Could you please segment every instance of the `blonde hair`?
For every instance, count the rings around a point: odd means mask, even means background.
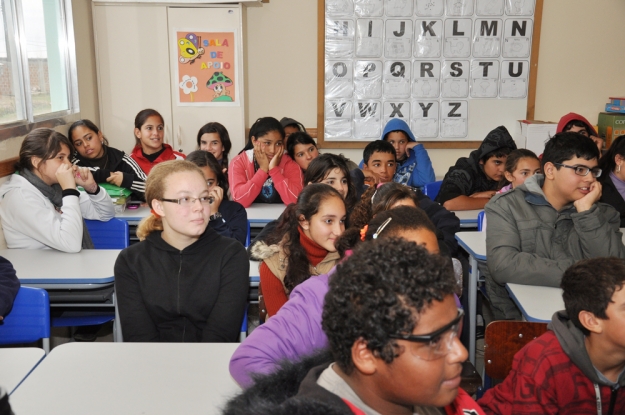
[[[204,176],[200,168],[193,163],[182,160],[173,160],[160,163],[153,167],[148,176],[145,189],[145,196],[148,206],[153,210],[152,201],[163,199],[166,189],[166,181],[168,177],[176,173],[189,171],[198,173],[204,181]],[[152,214],[142,220],[139,224],[136,233],[140,241],[143,241],[151,232],[163,230],[162,218],[158,216],[152,210]]]

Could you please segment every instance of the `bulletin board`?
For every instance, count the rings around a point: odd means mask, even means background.
[[[318,144],[326,148],[362,148],[369,142],[380,138],[385,124],[392,118],[400,118],[407,122],[418,139],[428,148],[476,148],[491,129],[504,124],[513,135],[518,119],[533,119],[543,0],[319,0],[318,101]]]

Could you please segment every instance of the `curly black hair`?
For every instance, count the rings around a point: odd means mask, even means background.
[[[387,363],[391,363],[396,356],[397,343],[388,336],[392,334],[403,333],[411,333],[417,324],[418,315],[434,301],[442,301],[445,297],[454,293],[455,283],[453,272],[446,259],[438,255],[431,255],[423,248],[414,243],[398,238],[385,238],[380,240],[365,242],[359,245],[354,254],[338,266],[329,283],[329,290],[325,298],[322,317],[322,327],[329,340],[330,348],[335,361],[346,374],[350,374],[355,368],[350,354],[354,342],[360,338],[365,339],[368,348]]]
[[[625,283],[625,260],[614,257],[607,258],[597,258],[582,260],[568,268],[563,275],[561,285],[566,312],[574,325],[586,335],[590,333],[579,321],[579,312],[584,311],[592,312],[598,319],[607,319],[606,310],[615,291],[621,289]]]

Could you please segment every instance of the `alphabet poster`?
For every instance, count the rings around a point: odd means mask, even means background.
[[[235,63],[235,32],[214,32],[184,31],[176,30],[176,49],[177,53],[178,105],[221,106],[238,105]]]
[[[536,0],[325,0],[324,109],[324,141],[379,140],[385,124],[392,118],[405,119],[419,141],[481,140],[484,127],[491,126],[487,131],[510,120],[498,116],[507,112],[512,119],[525,118],[518,110],[527,102],[531,51]]]

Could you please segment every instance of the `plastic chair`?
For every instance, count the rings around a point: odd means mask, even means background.
[[[95,249],[123,249],[129,247],[129,226],[127,221],[115,218],[114,218],[106,222],[95,220],[85,220],[86,225],[94,245]]]
[[[493,321],[487,327],[485,333],[484,348],[485,352],[484,359],[484,388],[478,391],[478,397],[481,397],[485,391],[491,387],[491,379],[504,380],[511,370],[514,355],[528,343],[535,339],[547,331],[547,324],[543,323],[516,321],[503,321]]]
[[[247,222],[247,234],[245,248],[249,247],[251,243],[251,226],[249,220]]]
[[[424,194],[430,198],[431,200],[435,200],[440,190],[442,183],[442,181],[438,181],[426,184],[425,183],[424,190]]]
[[[28,287],[22,286],[18,292],[11,311],[0,323],[0,344],[9,344],[30,343],[42,339],[43,347],[46,354],[50,351],[50,313],[49,296],[46,290],[39,288]]]
[[[480,211],[477,218],[478,231],[480,232],[484,230],[485,224],[485,211]]]

